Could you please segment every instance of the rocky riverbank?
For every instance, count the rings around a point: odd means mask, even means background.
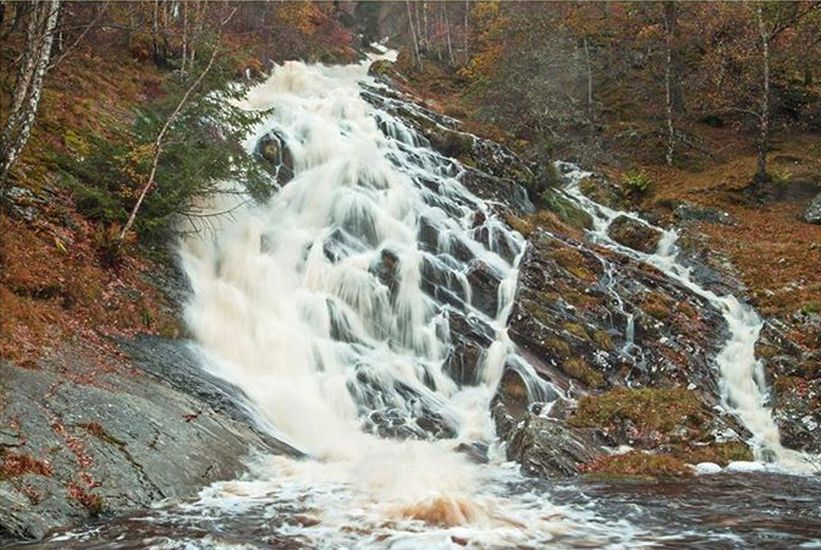
[[[116,344],[121,353],[111,357],[104,367],[81,346],[66,345],[46,356],[33,368],[23,368],[7,363],[0,365],[0,501],[0,539],[39,538],[52,529],[91,518],[111,516],[167,498],[191,496],[213,481],[235,478],[245,472],[245,460],[254,452],[296,453],[254,425],[249,405],[238,390],[204,372],[196,350],[188,342],[157,337],[139,337]]]
[[[412,110],[387,101],[379,105],[417,129],[440,153],[460,159],[467,167],[461,181],[476,195],[498,203],[499,213],[528,240],[520,268],[517,294],[510,320],[510,335],[530,364],[565,395],[546,415],[538,407],[544,396],[534,397],[514,365],[508,366],[492,408],[498,433],[507,443],[508,457],[521,462],[525,471],[542,476],[562,476],[585,472],[636,475],[688,475],[688,464],[752,460],[746,429],[720,405],[719,373],[713,360],[729,333],[720,312],[703,299],[651,266],[591,243],[583,235],[593,222],[558,192],[559,178],[543,166],[531,165],[501,145],[466,134],[457,121],[428,109]],[[776,316],[766,319],[757,350],[768,378],[770,401],[786,447],[817,454],[821,445],[818,378],[819,344],[812,342],[820,324],[817,314],[807,314],[803,321],[808,338],[803,338]],[[746,290],[726,256],[715,252],[701,233],[705,224],[731,225],[736,223],[725,211],[679,202],[672,217],[652,208],[643,213],[650,218],[682,232],[682,256],[698,282],[717,293],[744,296]],[[623,215],[610,226],[610,238],[628,248],[647,253],[655,250],[662,234]],[[476,337],[475,323],[450,324],[460,343],[453,351],[461,372],[474,372],[490,341]],[[613,208],[639,208],[623,187],[604,176],[595,176],[581,183],[584,194]],[[496,296],[499,280],[470,279],[474,304]],[[382,61],[372,72],[401,90],[403,79]],[[476,378],[462,373],[463,382]]]

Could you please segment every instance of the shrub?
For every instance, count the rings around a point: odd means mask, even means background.
[[[247,192],[255,198],[264,197],[266,188],[272,186],[271,179],[257,162],[241,148],[240,143],[249,128],[258,120],[261,114],[245,112],[231,103],[231,99],[239,97],[244,91],[240,86],[229,86],[231,71],[226,67],[214,67],[200,88],[191,97],[173,121],[163,141],[153,187],[148,193],[136,220],[135,227],[140,237],[157,241],[167,236],[179,215],[193,214],[191,207],[194,198],[217,192],[224,181],[244,182]],[[66,177],[65,181],[75,194],[78,210],[89,219],[102,223],[97,244],[103,257],[116,262],[114,257],[108,258],[111,227],[124,224],[150,173],[154,155],[154,141],[190,84],[190,80],[168,79],[164,95],[135,111],[135,122],[129,130],[100,135],[72,136],[72,142],[88,143],[87,154],[76,158],[62,157],[57,160]],[[191,70],[193,79],[199,70]]]
[[[643,170],[628,170],[623,174],[622,179],[625,188],[625,192],[629,195],[643,195],[649,191],[653,184],[652,180]]]

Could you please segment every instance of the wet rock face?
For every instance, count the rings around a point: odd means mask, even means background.
[[[256,146],[254,154],[262,163],[265,168],[276,180],[280,186],[287,184],[294,176],[294,168],[293,157],[284,140],[275,131],[271,131],[260,139]]]
[[[526,385],[521,377],[515,369],[507,368],[503,376],[492,404],[492,416],[496,425],[497,433],[507,444],[506,449],[507,459],[519,462],[524,473],[535,476],[552,478],[573,476],[579,473],[581,467],[601,455],[601,446],[592,440],[591,432],[576,429],[559,419],[539,416],[530,410],[531,406]]]
[[[467,278],[471,288],[471,301],[473,306],[486,315],[491,318],[496,318],[499,303],[498,298],[498,291],[500,283],[500,276],[486,263],[480,260],[476,260],[469,265],[467,273]]]
[[[809,202],[803,214],[803,218],[806,222],[816,224],[821,224],[821,193],[819,193]]]
[[[451,344],[451,348],[445,362],[444,371],[455,381],[461,385],[475,385],[479,382],[478,377],[478,372],[487,350],[492,343],[495,335],[493,329],[478,317],[474,316],[466,316],[456,311],[448,311],[448,325]]]
[[[765,323],[756,346],[756,354],[763,363],[772,392],[773,416],[779,428],[783,445],[789,448],[798,449],[813,453],[821,453],[821,374],[821,351],[812,343],[821,341],[821,316],[814,314],[803,314],[796,322],[803,338],[799,341],[794,341],[794,328],[776,320],[769,320]]]
[[[482,199],[499,202],[519,213],[530,213],[534,211],[533,198],[538,194],[541,184],[531,166],[501,144],[475,136],[461,130],[459,121],[413,103],[414,98],[400,94],[392,96],[383,90],[366,90],[362,94],[363,99],[390,114],[399,118],[421,136],[422,144],[429,146],[444,156],[458,159],[464,167],[462,174],[454,174],[465,187]]]
[[[234,478],[245,471],[244,459],[253,451],[299,454],[255,426],[247,402],[236,388],[202,372],[193,353],[184,343],[148,337],[127,343],[124,349],[133,356],[122,368],[100,368],[93,358],[66,348],[44,360],[37,371],[0,363],[0,456],[26,466],[0,475],[0,539],[41,538],[48,530],[82,521],[91,516],[112,514],[147,505],[161,498],[191,496],[211,482]]]
[[[718,400],[718,375],[710,362],[726,336],[722,315],[681,287],[667,280],[655,269],[601,249],[594,249],[570,239],[563,239],[538,231],[531,235],[528,249],[521,263],[516,299],[510,318],[510,336],[539,374],[560,387],[575,390],[599,390],[623,385],[656,387],[693,384],[707,403],[716,404]]]
[[[644,253],[652,253],[657,249],[661,234],[658,230],[630,217],[622,215],[615,219],[608,229],[608,235],[615,241],[622,245]]]

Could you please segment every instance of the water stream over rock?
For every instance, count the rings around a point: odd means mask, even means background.
[[[693,281],[690,269],[678,260],[677,235],[675,230],[658,231],[662,233],[655,251],[646,252],[625,246],[611,238],[609,230],[617,220],[627,218],[647,227],[654,227],[635,214],[615,210],[594,202],[583,194],[578,183],[589,174],[570,164],[561,162],[556,164],[568,180],[564,191],[593,218],[593,228],[590,232],[593,241],[658,268],[668,277],[680,283],[695,294],[704,298],[721,312],[729,330],[729,336],[716,356],[714,361],[720,373],[720,388],[724,405],[733,413],[752,434],[750,442],[757,460],[788,471],[815,472],[817,467],[809,457],[783,447],[780,442],[779,432],[767,403],[767,387],[761,362],[755,358],[755,344],[763,324],[755,310],[732,295],[721,296]],[[631,332],[632,319],[628,318],[627,333]]]
[[[164,503],[154,509],[93,528],[53,537],[48,545],[86,547],[119,539],[113,546],[220,547],[235,544],[255,546],[436,548],[470,545],[477,547],[617,547],[688,541],[722,544],[746,540],[721,522],[699,532],[705,518],[682,516],[678,527],[636,513],[619,497],[608,507],[608,491],[587,482],[553,485],[523,476],[499,446],[490,409],[501,378],[512,369],[525,380],[531,402],[542,402],[544,411],[568,396],[564,389],[540,376],[507,334],[527,241],[500,218],[497,201],[478,198],[466,185],[470,178],[495,178],[499,199],[522,209],[532,208],[521,190],[487,171],[467,167],[431,149],[429,139],[394,114],[398,108],[412,118],[427,118],[425,110],[400,100],[367,75],[368,64],[332,67],[291,62],[276,68],[270,79],[250,91],[245,107],[269,113],[246,146],[253,152],[266,138],[276,177],[287,172],[279,190],[267,204],[242,209],[211,238],[186,242],[182,258],[194,293],[185,318],[213,373],[242,389],[259,410],[261,425],[307,457],[256,456],[246,478],[211,485],[195,501]],[[582,171],[560,163],[568,183],[565,193],[593,217],[592,239],[617,252],[649,264],[721,310],[731,335],[716,357],[724,403],[752,433],[757,458],[791,470],[805,465],[801,456],[779,446],[777,430],[764,404],[764,380],[752,349],[761,323],[754,311],[731,296],[721,297],[697,285],[676,258],[675,233],[664,232],[656,252],[637,252],[610,239],[607,230],[620,213],[594,203],[577,190]],[[634,318],[611,288],[625,322],[622,352],[638,358],[643,352],[634,342]],[[799,542],[820,525],[816,519],[787,515],[786,528]],[[600,258],[611,280],[616,267]]]

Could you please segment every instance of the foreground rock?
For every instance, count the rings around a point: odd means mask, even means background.
[[[608,229],[609,236],[615,241],[622,245],[644,253],[652,253],[657,249],[661,234],[658,230],[628,216],[622,215],[615,219]]]
[[[593,441],[591,433],[576,429],[559,419],[542,417],[534,413],[528,390],[524,381],[515,369],[508,368],[504,374],[492,404],[492,413],[498,436],[507,442],[506,450],[507,458],[518,462],[526,474],[551,478],[572,476],[578,474],[582,467],[603,454],[600,445]]]
[[[239,390],[201,371],[195,353],[185,343],[157,338],[144,338],[124,343],[123,347],[132,357],[128,360],[93,356],[76,348],[64,348],[42,361],[36,370],[18,368],[7,363],[0,364],[0,443],[0,539],[39,538],[52,529],[78,523],[90,517],[113,514],[148,505],[162,498],[191,496],[213,481],[235,478],[245,471],[244,460],[253,452],[297,453],[254,426],[250,409]]]
[[[819,193],[810,201],[805,210],[803,217],[806,222],[816,224],[821,224],[821,193]]]

